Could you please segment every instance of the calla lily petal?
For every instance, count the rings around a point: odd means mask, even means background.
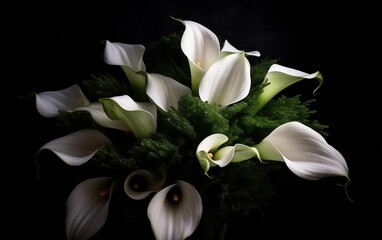
[[[141,71],[145,71],[146,69],[145,65],[143,61],[143,56],[145,51],[145,47],[140,44],[129,44],[114,42],[106,41],[104,53],[104,62],[111,65],[126,66],[130,68],[136,72]]]
[[[214,153],[221,145],[227,141],[228,141],[228,137],[223,134],[212,134],[201,141],[197,148],[196,153],[196,155],[202,168],[206,174],[209,171],[210,167],[216,166],[217,161],[213,161],[212,158]],[[228,162],[224,162],[224,159],[221,165],[228,164]]]
[[[49,150],[56,154],[59,158],[69,165],[74,166],[82,165],[92,158],[99,148],[103,146],[108,144],[112,144],[111,140],[98,130],[92,129],[82,129],[62,137],[53,140],[47,143],[40,148],[39,152],[43,150]]]
[[[347,163],[342,155],[335,148],[328,144],[324,138],[317,132],[301,123],[297,122],[288,122],[278,127],[274,130],[265,138],[261,142],[255,146],[258,150],[262,159],[269,160],[284,161],[290,170],[299,177],[310,180],[317,180],[325,177],[340,176],[344,176],[349,180]]]
[[[176,109],[178,108],[178,101],[180,97],[184,94],[191,94],[191,89],[175,80],[169,77],[159,74],[151,73],[150,75],[148,72],[147,76],[148,82],[146,90],[146,93],[151,100],[162,110],[166,112],[172,107]]]
[[[179,181],[175,184],[171,185],[158,192],[152,199],[149,204],[147,212],[154,233],[157,240],[180,239],[185,239],[193,234],[200,221],[203,210],[202,200],[196,189],[190,184],[184,181]]]
[[[119,65],[124,71],[129,81],[131,87],[135,96],[140,100],[145,100],[146,77],[144,73],[147,70],[143,61],[143,56],[145,51],[145,47],[140,44],[128,44],[116,42],[113,43],[106,40],[106,44],[104,52],[104,60],[107,64],[114,65]]]
[[[85,111],[89,112],[96,123],[104,127],[116,129],[124,131],[130,131],[130,130],[127,124],[122,120],[113,120],[108,117],[105,112],[103,108],[102,103],[96,102],[94,102],[84,107],[80,107],[75,109],[74,111]]]
[[[219,41],[217,37],[212,31],[200,24],[192,21],[186,21],[178,19],[174,19],[179,21],[185,25],[185,30],[182,36],[181,41],[181,49],[188,59],[190,67],[192,82],[192,91],[196,93],[201,79],[210,66],[217,61],[220,51],[220,45]]]
[[[82,239],[88,239],[95,235],[104,225],[108,216],[108,209],[110,200],[112,184],[113,179],[109,177],[100,177],[86,180],[78,184],[73,190],[67,199],[66,210],[66,232],[67,238],[71,240]]]
[[[313,92],[313,93],[320,88],[323,82],[323,78],[320,72],[317,72],[310,74],[297,70],[279,65],[280,64],[273,64],[269,69],[265,77],[264,81],[269,84],[264,87],[263,91],[260,95],[258,105],[256,106],[255,113],[259,110],[267,103],[277,94],[284,89],[291,85],[304,79],[316,79],[319,81],[319,85]]]
[[[148,170],[144,169],[139,169],[129,174],[124,183],[124,189],[127,195],[131,198],[136,200],[140,200],[145,198],[151,194],[152,192],[156,192],[163,188],[164,182],[163,180],[158,182],[156,182],[153,176]]]
[[[246,97],[249,93],[251,85],[250,70],[250,65],[244,53],[233,53],[221,59],[211,66],[204,76],[200,83],[199,90],[199,95],[202,100],[211,103],[215,103],[219,105],[226,106],[239,101]]]
[[[78,107],[86,106],[90,102],[83,93],[79,86],[76,84],[73,85],[64,89],[56,91],[47,91],[36,94],[36,104],[37,110],[42,116],[47,117],[53,117],[57,116],[60,110],[68,111],[74,109]]]
[[[123,120],[127,124],[129,128],[136,137],[141,139],[142,138],[149,137],[151,133],[156,132],[157,122],[157,112],[155,104],[150,103],[146,102],[135,102],[132,98],[127,95],[123,95],[110,98],[103,98],[99,100],[103,105],[105,111],[109,118],[113,120]]]

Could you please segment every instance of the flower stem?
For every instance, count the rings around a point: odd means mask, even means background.
[[[227,222],[225,223],[224,224],[220,234],[219,240],[224,240],[225,238],[225,234],[227,230],[228,224]]]

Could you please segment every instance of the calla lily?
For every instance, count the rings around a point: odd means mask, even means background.
[[[142,138],[149,137],[151,133],[156,132],[157,122],[157,110],[155,104],[147,102],[135,102],[132,98],[127,95],[123,95],[110,98],[104,98],[100,99],[106,114],[110,119],[115,120],[123,120],[127,125],[134,135],[136,137],[140,139]]]
[[[310,180],[318,180],[326,177],[341,176],[348,178],[349,180],[347,163],[342,155],[335,148],[328,144],[324,138],[320,134],[304,124],[297,122],[288,122],[276,128],[265,138],[261,142],[255,146],[258,150],[262,159],[267,160],[284,161],[290,170],[299,177]]]
[[[188,59],[190,67],[191,76],[192,82],[192,92],[196,95],[198,92],[199,84],[206,71],[210,68],[210,66],[216,62],[219,56],[220,50],[220,45],[219,41],[217,37],[212,31],[200,24],[192,21],[174,19],[179,21],[184,24],[185,30],[182,36],[181,41],[181,49]]]
[[[64,89],[56,91],[47,91],[36,94],[36,106],[37,110],[42,116],[47,117],[53,117],[57,116],[60,110],[64,110],[66,111],[76,109],[74,108],[85,106],[89,104],[89,101],[83,93],[79,86],[76,84]]]
[[[77,108],[72,111],[85,111],[89,112],[96,123],[103,127],[116,129],[124,131],[130,131],[130,130],[127,124],[122,120],[113,120],[108,117],[105,112],[103,108],[102,103],[98,102],[95,102],[91,103],[86,106]]]
[[[71,240],[84,239],[89,239],[94,235],[102,228],[106,221],[108,216],[108,210],[112,187],[113,178],[107,177],[99,177],[86,180],[78,184],[69,195],[66,205],[66,232],[67,238]]]
[[[136,200],[140,200],[145,198],[151,194],[152,192],[156,192],[163,188],[164,182],[165,181],[161,181],[157,182],[149,171],[145,169],[139,169],[129,174],[124,183],[124,189],[127,195],[131,198]]]
[[[149,204],[147,212],[154,234],[158,240],[178,239],[181,240],[186,238],[193,234],[200,221],[203,210],[203,206],[201,198],[196,189],[190,184],[184,181],[179,180],[176,184],[171,185],[158,192],[152,199]]]
[[[236,144],[233,146],[227,146],[220,148],[219,147],[228,141],[228,137],[223,134],[217,133],[218,134],[213,134],[205,138],[198,146],[196,153],[198,160],[206,175],[208,176],[208,172],[210,168],[216,166],[223,167],[227,165],[231,162],[238,162],[242,161],[247,160],[253,157],[259,157],[259,154],[256,148],[251,147],[241,144]]]
[[[191,94],[190,88],[169,77],[164,76],[160,74],[148,73],[147,76],[148,82],[146,92],[151,101],[155,103],[161,110],[166,112],[172,107],[176,109],[178,108],[178,101],[180,97],[184,94]]]
[[[273,64],[269,69],[265,77],[264,82],[269,84],[263,88],[263,92],[259,96],[258,104],[254,111],[256,112],[259,110],[267,103],[277,94],[284,89],[291,85],[304,79],[316,79],[319,81],[319,85],[313,92],[313,93],[320,88],[323,82],[323,78],[320,72],[317,72],[310,74],[297,70],[290,68],[277,64]]]
[[[99,131],[94,129],[82,129],[62,137],[53,140],[43,145],[39,150],[40,153],[43,150],[50,150],[55,154],[68,165],[75,166],[81,165],[85,163],[93,157],[100,147],[109,144],[113,144],[109,138]]]
[[[239,101],[246,97],[249,93],[251,85],[250,70],[250,65],[244,53],[232,53],[213,64],[205,74],[200,82],[199,91],[199,95],[201,100],[220,105],[225,106]]]
[[[125,73],[128,79],[133,91],[132,91],[140,100],[144,100],[145,97],[146,79],[145,73],[146,69],[145,65],[143,61],[143,55],[145,51],[145,47],[140,44],[127,44],[123,43],[106,41],[104,53],[104,61],[108,64],[121,66]]]

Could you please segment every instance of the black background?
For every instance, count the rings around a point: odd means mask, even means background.
[[[145,44],[158,40],[160,36],[181,30],[183,26],[169,17],[171,16],[186,20],[192,20],[204,25],[239,49],[261,51],[262,57],[279,58],[280,64],[310,73],[320,71],[324,77],[324,85],[317,93],[314,107],[318,110],[316,118],[330,126],[327,141],[343,154],[348,163],[352,183],[349,187],[349,194],[353,202],[347,199],[343,189],[326,180],[312,182],[294,178],[287,182],[279,181],[280,192],[271,203],[265,219],[259,220],[254,217],[242,220],[228,229],[227,240],[240,236],[251,239],[336,239],[355,236],[366,238],[382,232],[380,197],[381,189],[380,180],[381,158],[378,152],[381,145],[379,108],[380,82],[380,61],[378,32],[381,28],[380,9],[375,2],[365,1],[335,5],[332,0],[302,3],[287,1],[236,1],[235,2],[194,1],[166,1],[156,2],[134,1],[117,2],[109,1],[90,2],[79,1],[71,3],[64,1],[47,2],[38,1],[1,3],[1,92],[2,114],[1,187],[1,239],[64,239],[64,214],[66,197],[79,180],[89,177],[88,173],[81,173],[57,161],[47,162],[40,180],[36,179],[33,157],[37,150],[52,137],[53,120],[41,117],[36,111],[34,97],[23,99],[17,96],[26,96],[31,92],[37,92],[62,89],[89,78],[90,74],[104,72],[110,69],[102,60],[103,40]],[[306,98],[313,98],[312,91],[316,85],[304,81],[293,86],[289,93],[303,93]],[[113,236],[105,230],[96,239],[112,239],[103,236]]]

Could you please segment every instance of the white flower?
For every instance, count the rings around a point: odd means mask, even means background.
[[[89,101],[83,93],[79,86],[76,84],[64,89],[56,91],[47,91],[36,94],[36,106],[37,110],[42,116],[47,117],[53,117],[58,116],[59,110],[63,110],[67,111],[72,110],[78,107],[82,107],[88,105]]]
[[[193,21],[191,21],[176,19],[185,25],[185,30],[182,36],[181,41],[181,49],[188,59],[190,67],[192,83],[192,92],[196,95],[198,92],[199,84],[206,71],[217,61],[220,53],[220,45],[219,41],[217,37],[212,31],[200,24]]]
[[[106,221],[108,216],[108,210],[112,188],[113,177],[99,177],[86,180],[78,184],[72,191],[67,199],[66,208],[66,218],[65,225],[67,238],[70,240],[89,239],[94,235],[102,228]]]
[[[349,180],[347,163],[341,153],[331,146],[326,141],[319,133],[299,122],[288,122],[278,127],[274,130],[265,138],[261,142],[255,146],[258,150],[262,160],[267,160],[284,161],[290,170],[299,177],[310,180],[316,180],[327,177],[342,176]]]
[[[240,101],[248,95],[251,86],[250,67],[250,63],[246,57],[247,55],[256,56],[260,56],[259,51],[252,51],[247,53],[239,50],[234,47],[226,40],[221,52],[219,40],[216,35],[210,30],[198,23],[191,21],[185,21],[176,19],[184,24],[186,28],[182,36],[181,43],[181,48],[183,52],[187,57],[189,62],[191,74],[192,90],[193,94],[200,96],[201,100],[224,106]]]
[[[145,198],[151,194],[151,193],[156,192],[162,189],[164,184],[164,180],[160,181],[156,181],[153,176],[148,170],[144,169],[139,169],[128,175],[128,176],[125,180],[124,185],[124,189],[126,194],[131,198],[136,200],[140,200]]]
[[[319,89],[323,82],[323,78],[320,72],[317,72],[310,74],[294,69],[282,66],[278,64],[273,64],[269,69],[263,81],[269,85],[264,87],[263,92],[259,96],[258,105],[256,106],[255,113],[259,110],[267,103],[277,94],[284,89],[291,85],[304,79],[317,79],[319,82],[319,86],[312,93]]]
[[[180,180],[175,184],[168,186],[157,193],[155,195],[150,202],[148,208],[147,212],[154,234],[158,240],[183,240],[190,236],[194,232],[198,225],[202,216],[203,208],[202,200],[197,190],[190,184]]]
[[[228,141],[228,137],[223,134],[216,133],[218,134],[213,134],[205,138],[198,146],[196,151],[196,155],[202,168],[207,176],[210,168],[216,166],[223,167],[227,165],[231,162],[238,162],[242,161],[247,160],[253,157],[259,157],[259,154],[256,148],[251,147],[241,144],[236,144],[233,146],[226,146],[219,148],[223,144]]]
[[[39,150],[40,153],[43,150],[50,150],[55,154],[68,165],[75,166],[81,165],[85,163],[93,157],[100,147],[109,144],[113,144],[109,138],[99,131],[94,129],[82,129],[62,137],[53,140],[43,145]]]

